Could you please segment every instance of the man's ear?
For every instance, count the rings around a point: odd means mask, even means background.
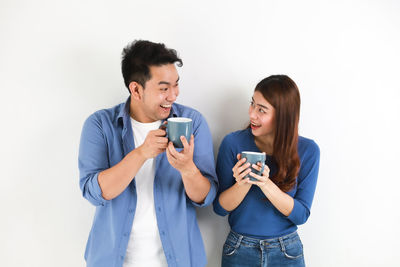
[[[132,81],[129,85],[129,90],[131,94],[131,98],[133,98],[137,100],[141,100],[142,98],[143,92],[143,88],[139,83]]]

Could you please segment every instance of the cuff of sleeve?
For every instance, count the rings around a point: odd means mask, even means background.
[[[304,207],[298,200],[294,199],[294,205],[292,211],[287,218],[295,224],[298,225],[302,224],[306,221],[303,218],[304,211]]]
[[[99,172],[97,173],[96,173],[91,181],[91,190],[89,191],[93,192],[93,197],[98,203],[96,204],[103,206],[104,206],[110,201],[103,198],[101,189],[99,184],[98,179]]]
[[[213,204],[213,208],[215,213],[221,216],[225,216],[229,214],[229,212],[222,207],[219,202],[219,195],[218,195]]]
[[[211,204],[213,201],[216,195],[216,191],[217,187],[216,183],[211,179],[207,177],[210,183],[210,189],[205,199],[202,203],[197,203],[193,201],[190,202],[192,202],[194,206],[199,207],[205,207]]]

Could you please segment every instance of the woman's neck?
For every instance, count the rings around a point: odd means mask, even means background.
[[[265,136],[263,137],[255,137],[255,143],[257,147],[258,147],[260,151],[264,152],[268,155],[272,155],[273,153],[273,142],[274,140],[272,136]]]

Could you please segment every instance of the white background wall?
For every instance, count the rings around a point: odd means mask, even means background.
[[[0,0],[0,111],[1,117],[0,256],[0,266],[59,267],[84,266],[83,255],[95,208],[82,198],[78,185],[77,156],[81,129],[84,119],[94,111],[123,102],[128,95],[120,73],[120,55],[123,47],[130,41],[140,38],[164,43],[177,50],[185,63],[179,70],[181,77],[181,94],[177,102],[197,108],[207,119],[212,132],[215,153],[224,135],[246,126],[248,104],[256,83],[261,79],[272,74],[287,74],[297,82],[302,98],[300,133],[315,140],[321,147],[320,175],[310,220],[298,230],[303,240],[308,266],[398,266],[399,236],[399,201],[396,195],[399,185],[399,122],[400,2],[395,0],[357,1],[342,0],[336,1],[154,1]],[[226,219],[216,216],[210,207],[199,211],[199,220],[209,260],[209,267],[219,266],[221,249],[228,229]]]

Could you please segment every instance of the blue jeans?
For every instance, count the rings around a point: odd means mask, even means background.
[[[285,236],[271,239],[264,239],[264,240],[247,237],[231,231],[229,234],[223,247],[222,261],[221,267],[275,267],[282,266],[301,267],[305,266],[303,251],[303,246],[297,232],[294,232]]]

